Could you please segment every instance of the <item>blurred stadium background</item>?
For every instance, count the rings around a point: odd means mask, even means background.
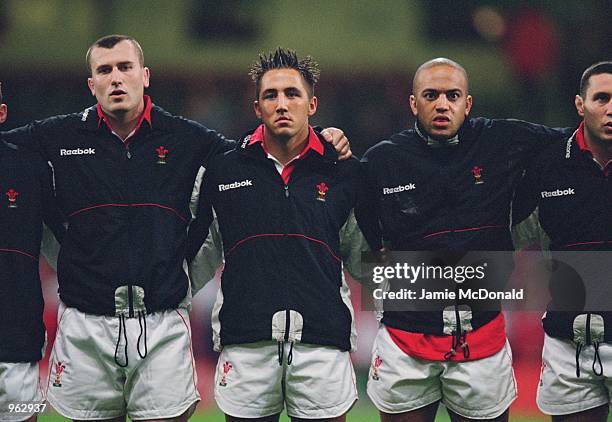
[[[281,46],[296,49],[299,55],[311,54],[320,64],[323,73],[317,91],[320,106],[313,123],[342,127],[351,141],[354,152],[359,155],[376,142],[414,123],[407,104],[413,73],[420,62],[443,55],[463,63],[470,76],[470,90],[474,98],[473,115],[520,118],[555,126],[574,126],[578,121],[573,104],[581,72],[593,62],[612,59],[612,27],[609,20],[611,0],[587,0],[583,2],[462,0],[291,1],[275,0],[104,0],[0,0],[0,78],[10,117],[2,129],[9,129],[46,116],[80,110],[94,103],[86,85],[85,51],[96,38],[113,32],[132,35],[141,42],[152,75],[149,93],[157,104],[176,114],[182,114],[235,138],[257,124],[252,111],[253,88],[246,72],[258,53]],[[507,318],[520,396],[513,406],[512,420],[546,420],[535,408],[535,394],[539,371],[542,334],[538,312],[509,312]],[[210,309],[219,282],[217,278],[195,297],[191,318],[202,402],[199,407],[199,420],[223,420],[215,412],[211,391],[216,354],[211,350]],[[349,416],[348,421],[372,421],[378,418],[365,393],[367,370],[376,324],[370,312],[358,311],[359,351],[354,356],[361,393],[359,405]],[[55,273],[43,262],[46,317],[50,345],[54,339],[57,292]],[[356,310],[360,308],[359,286],[352,284]],[[41,420],[61,420],[56,417],[44,415]]]

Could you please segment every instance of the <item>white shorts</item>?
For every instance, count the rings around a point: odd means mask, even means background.
[[[40,403],[44,402],[39,382],[39,366],[38,362],[30,363],[20,363],[0,362],[0,421],[23,421],[28,419],[37,412],[25,413],[17,413],[9,411],[8,405],[21,402]]]
[[[512,366],[512,354],[507,340],[505,347],[492,356],[478,360],[463,362],[431,361],[409,356],[396,345],[389,335],[385,327],[381,325],[374,343],[372,361],[368,377],[367,390],[368,396],[379,410],[386,413],[396,414],[415,410],[441,400],[448,409],[466,418],[483,419],[495,418],[505,412],[517,396],[517,389]]]
[[[218,363],[215,377],[214,394],[218,407],[226,414],[240,418],[255,418],[268,416],[280,413],[286,404],[287,414],[291,417],[313,419],[324,419],[337,417],[346,413],[358,398],[354,372],[349,353],[332,347],[295,343],[293,347],[291,365],[288,364],[290,343],[283,343],[282,367],[279,363],[279,354],[278,343],[269,341],[248,344],[227,346],[222,350]]]
[[[60,304],[56,337],[49,363],[49,379],[47,387],[47,399],[60,414],[68,418],[81,420],[113,418],[128,414],[131,419],[159,419],[179,416],[200,399],[196,386],[197,379],[191,344],[191,336],[188,313],[184,308],[146,315],[146,337],[144,330],[144,323],[137,318],[126,318],[124,327],[119,317],[98,316],[86,314]],[[127,335],[127,367],[122,367],[116,362],[115,356],[121,365],[126,364],[125,341]]]
[[[574,343],[568,340],[555,338],[545,335],[542,359],[542,368],[537,395],[537,404],[541,411],[549,415],[566,415],[587,410],[612,403],[612,345],[604,343],[599,346],[599,353],[603,369],[603,376],[598,376],[593,373],[594,346],[589,346],[582,349],[579,360],[580,364],[580,378],[576,377],[576,347]]]

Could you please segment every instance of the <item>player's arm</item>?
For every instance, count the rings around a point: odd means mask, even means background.
[[[514,198],[512,204],[512,224],[515,225],[520,223],[532,214],[538,205],[539,201],[540,172],[542,171],[542,164],[539,155],[533,158],[526,170],[524,170],[523,175],[516,188]]]
[[[41,175],[40,179],[42,196],[42,210],[43,226],[41,248],[41,254],[47,261],[52,268],[57,269],[57,259],[59,254],[60,244],[64,237],[66,231],[65,224],[66,220],[58,205],[55,195],[53,180],[53,171],[49,164],[41,161],[39,167]]]
[[[214,188],[214,164],[215,160],[213,159],[210,166],[203,173],[202,181],[199,188],[192,193],[192,200],[197,199],[197,205],[191,210],[194,217],[189,227],[185,257],[190,264],[201,250],[206,240],[209,236],[209,230],[214,218],[213,208]]]
[[[510,154],[517,153],[526,153],[530,154],[537,153],[545,148],[555,141],[560,139],[569,137],[574,129],[570,128],[553,128],[543,125],[516,119],[495,119],[488,122],[495,127],[497,138],[503,142],[506,149]]]
[[[355,208],[355,215],[359,226],[372,251],[379,251],[383,249],[383,238],[380,220],[378,198],[375,186],[375,177],[368,153],[366,153],[362,159],[360,165],[360,178],[361,184],[360,195]]]
[[[36,121],[29,124],[2,133],[1,136],[5,141],[15,145],[24,150],[38,153],[45,159],[44,142],[45,132],[46,134],[45,127],[49,125],[51,118],[46,120]]]
[[[209,227],[207,236],[193,258],[188,261],[188,269],[191,286],[192,294],[196,293],[207,283],[214,278],[216,272],[223,262],[223,253],[222,244],[217,221],[213,214],[213,220]],[[198,215],[199,209],[200,196],[205,169],[201,168],[196,179],[192,193],[190,203],[190,208],[192,216],[192,221],[196,221]],[[195,231],[199,230],[194,223],[192,237],[188,242],[195,241]],[[195,244],[190,247],[195,248]]]
[[[516,189],[512,205],[512,230],[514,246],[517,251],[532,245],[540,245],[544,250],[549,242],[549,241],[539,223],[538,212],[538,208],[540,197],[540,176],[542,169],[541,154],[533,159],[531,165],[525,170],[521,179]]]

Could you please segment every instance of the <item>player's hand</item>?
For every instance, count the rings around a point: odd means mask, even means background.
[[[350,145],[348,140],[341,129],[331,127],[323,130],[321,133],[327,142],[331,142],[339,156],[338,159],[341,160],[345,160],[351,157],[352,153],[350,149]]]

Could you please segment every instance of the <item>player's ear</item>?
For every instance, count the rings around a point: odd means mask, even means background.
[[[8,112],[6,103],[5,105],[4,103],[0,104],[0,124],[5,122],[7,117],[7,112]]]
[[[410,107],[414,116],[417,116],[416,98],[414,95],[410,95],[409,102]]]
[[[309,103],[308,116],[313,116],[316,112],[318,104],[318,101],[316,96],[312,96],[309,100]]]
[[[257,118],[260,119],[261,119],[261,111],[259,103],[259,101],[255,100],[253,103],[253,108]]]
[[[92,76],[87,79],[87,83],[89,88],[92,95],[93,96],[95,96],[95,89]]]
[[[575,98],[575,105],[577,112],[579,116],[584,117],[584,102],[581,96],[580,95],[576,95]]]
[[[468,116],[470,112],[472,107],[473,99],[471,95],[467,95],[466,100],[466,107],[465,114],[466,118]]]

